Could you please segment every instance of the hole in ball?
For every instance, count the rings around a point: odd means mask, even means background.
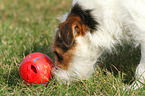
[[[32,65],[31,64],[31,69],[34,73],[38,73],[37,72],[36,68]]]

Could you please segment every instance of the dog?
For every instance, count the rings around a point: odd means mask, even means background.
[[[145,26],[145,0],[104,0],[106,1],[98,0],[73,0],[72,7],[70,11],[61,18],[61,21],[58,26],[54,40],[52,46],[52,50],[54,54],[55,58],[55,67],[53,71],[58,81],[63,82],[69,82],[74,81],[79,79],[80,80],[86,79],[91,77],[94,72],[94,67],[93,67],[96,61],[103,52],[103,51],[107,50],[111,51],[113,47],[114,49],[116,44],[121,44],[123,40],[130,42],[133,39],[135,44],[140,44],[141,46],[141,57],[140,64],[137,66],[135,74],[136,81],[129,87],[131,88],[138,89],[136,88],[142,87],[145,82]]]

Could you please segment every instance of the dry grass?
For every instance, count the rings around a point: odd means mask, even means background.
[[[67,95],[73,96],[78,95],[94,95],[115,96],[122,95],[120,96],[140,95],[144,95],[145,93],[144,89],[139,89],[135,91],[125,91],[119,86],[125,85],[122,80],[124,80],[127,84],[133,80],[133,76],[136,65],[139,61],[140,55],[140,51],[139,46],[137,49],[130,46],[124,45],[127,47],[118,47],[118,56],[115,52],[114,54],[104,53],[100,58],[97,63],[102,65],[104,67],[100,69],[98,66],[98,69],[91,79],[85,81],[73,82],[69,85],[64,85],[66,84],[61,85],[53,78],[47,86],[37,85],[39,86],[26,86],[22,81],[19,76],[18,68],[21,62],[25,56],[33,52],[41,52],[46,54],[50,56],[54,60],[52,53],[50,51],[50,46],[52,42],[58,22],[59,22],[56,17],[63,14],[71,8],[71,0],[13,0],[1,0],[0,3],[0,95],[58,95],[62,96]],[[127,75],[123,75],[126,73]],[[112,66],[114,67],[109,67]]]

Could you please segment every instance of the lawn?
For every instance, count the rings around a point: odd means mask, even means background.
[[[133,46],[127,44],[123,44],[124,48],[118,45],[116,50],[113,50],[113,53],[111,54],[107,52],[103,53],[101,57],[97,61],[98,66],[96,66],[98,70],[93,74],[92,78],[83,81],[73,82],[69,84],[64,84],[60,85],[55,79],[50,80],[49,84],[45,86],[40,85],[34,86],[26,86],[20,78],[18,70],[21,62],[25,56],[33,52],[39,52],[47,54],[54,61],[53,55],[50,49],[55,33],[57,25],[60,21],[56,18],[61,16],[68,11],[71,7],[71,0],[0,0],[0,95],[18,95],[16,96],[23,95],[35,95],[33,96],[40,95],[46,95],[44,96],[50,95],[63,96],[67,95],[72,96],[87,96],[91,95],[115,96],[120,96],[145,95],[145,88],[133,91],[129,90],[123,90],[122,86],[129,85],[134,79],[134,72],[136,67],[139,62],[140,56],[140,46],[136,48],[132,47]]]

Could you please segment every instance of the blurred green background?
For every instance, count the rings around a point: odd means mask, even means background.
[[[54,60],[53,55],[50,50],[58,23],[57,17],[60,17],[71,9],[71,0],[0,0],[0,95],[2,96],[9,95],[7,96],[14,95],[18,96],[20,95],[24,95],[28,96],[32,95],[36,96],[37,95],[48,96],[46,95],[66,96],[64,95],[72,96],[76,96],[80,95],[85,96],[95,95],[108,96],[116,96],[145,95],[144,89],[139,89],[135,91],[127,90],[123,90],[122,86],[129,85],[134,79],[134,72],[136,67],[139,62],[140,56],[140,47],[135,48],[131,45],[123,44],[124,48],[119,45],[115,48],[118,48],[111,53],[111,54],[107,52],[103,53],[101,57],[96,62],[101,66],[97,67],[98,69],[89,80],[85,80],[76,82],[72,82],[71,84],[60,84],[53,78],[48,85],[44,86],[40,85],[34,86],[26,86],[20,78],[18,69],[21,62],[25,56],[33,52],[41,52],[46,54]]]

